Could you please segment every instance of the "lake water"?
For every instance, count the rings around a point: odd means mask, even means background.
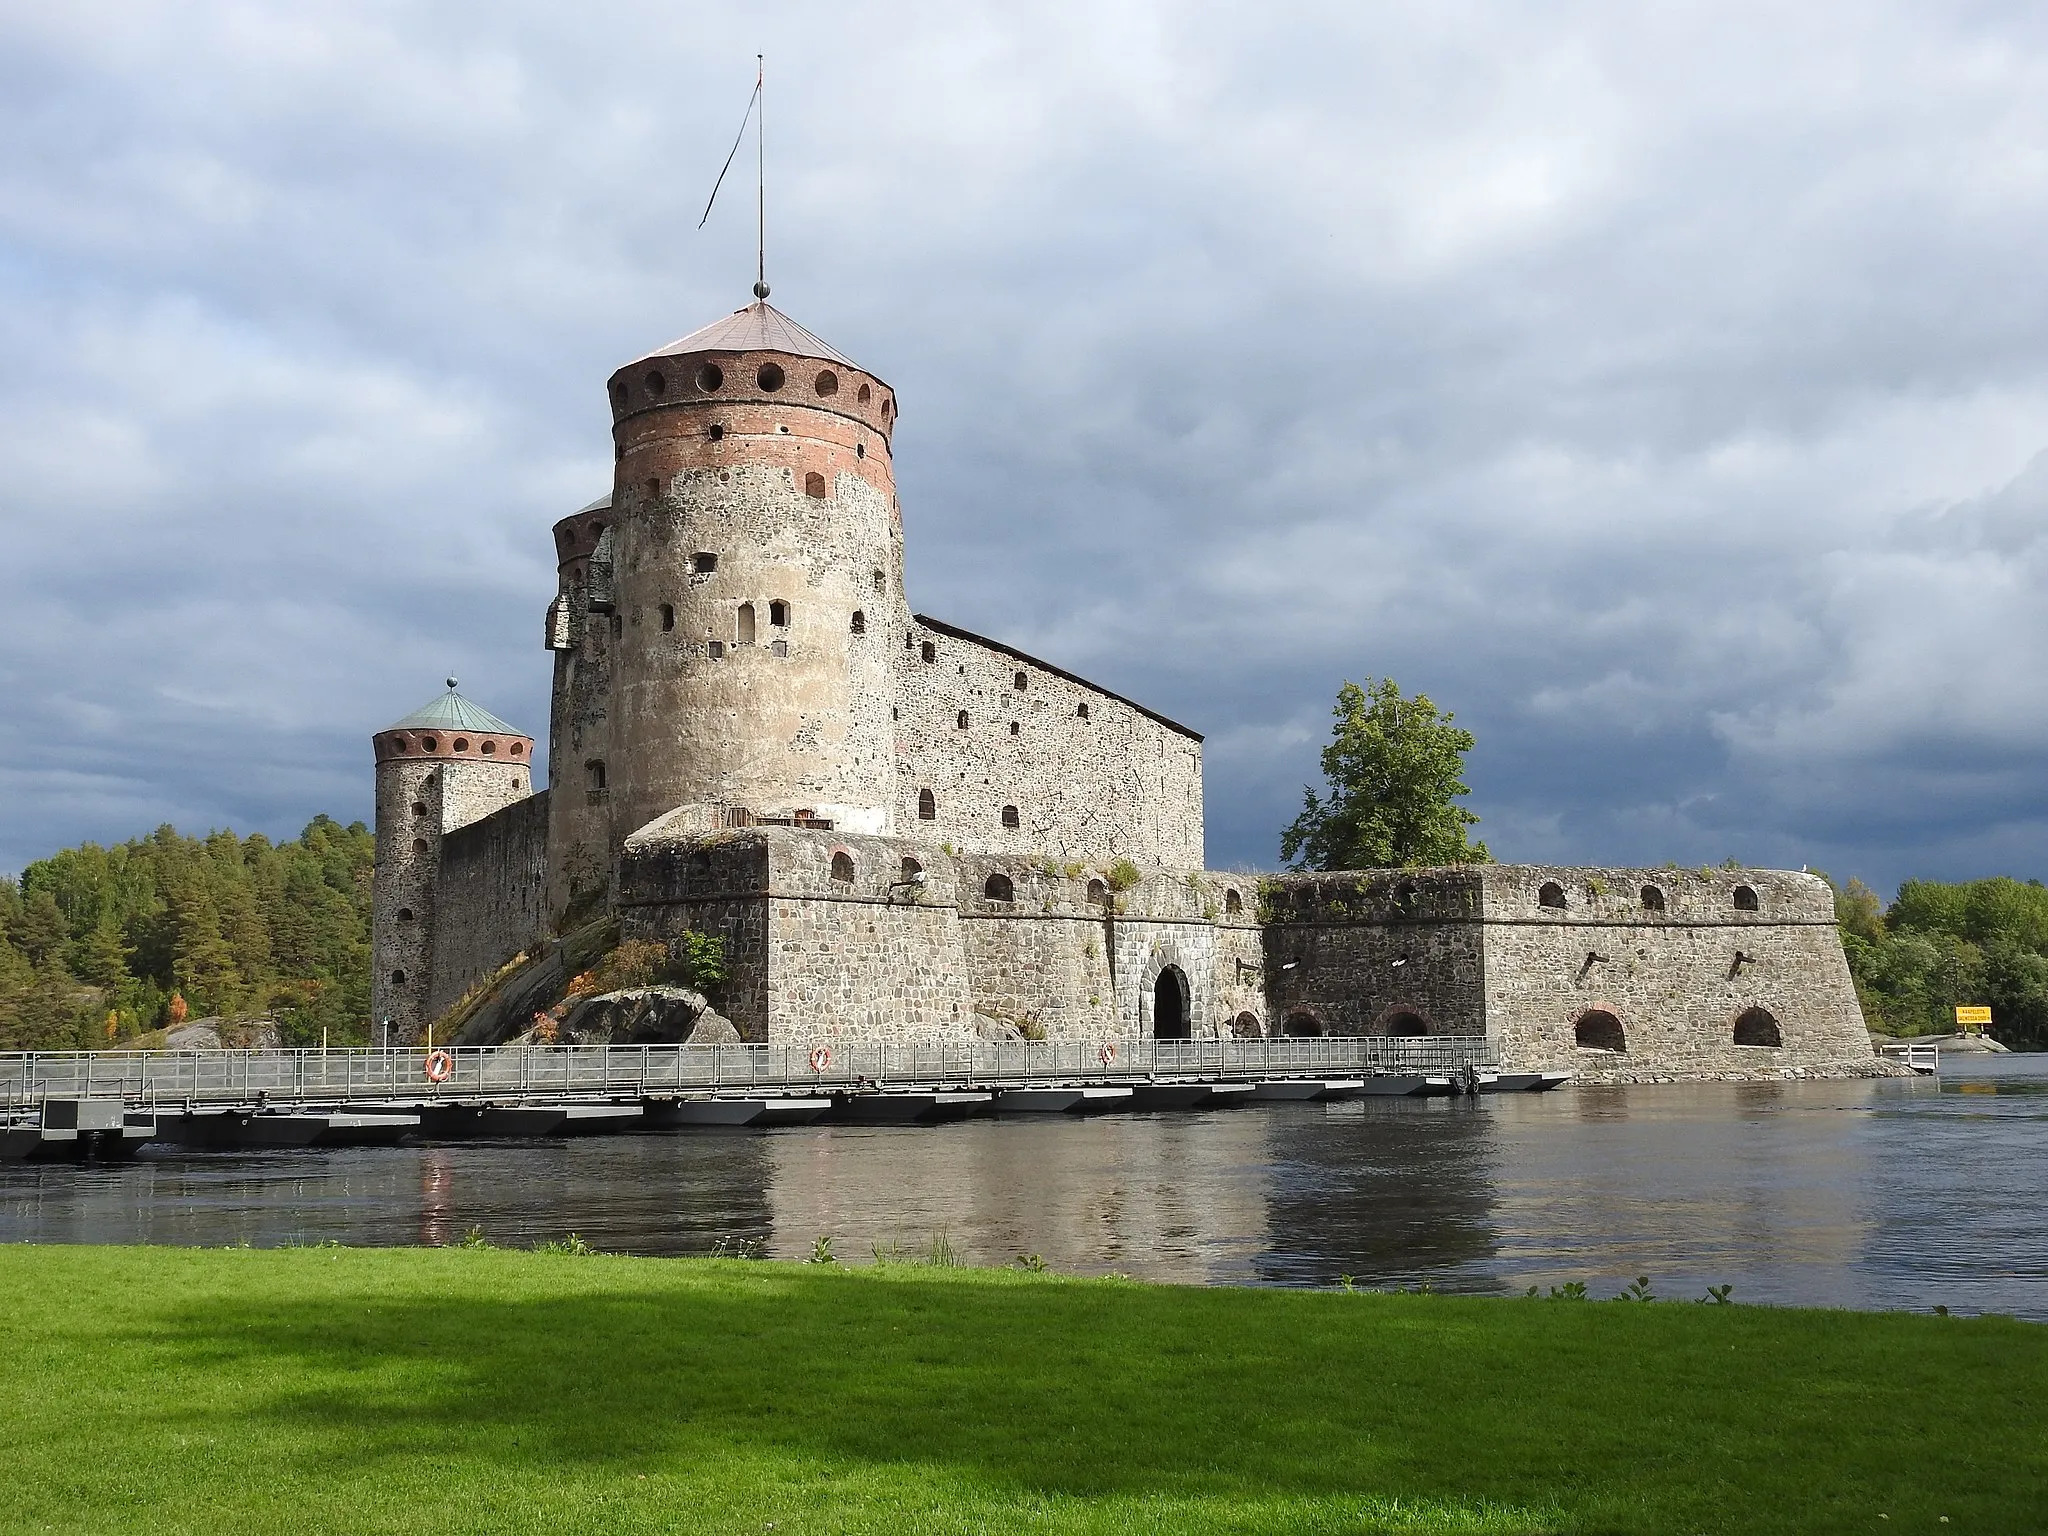
[[[1054,1269],[1196,1283],[1397,1286],[1495,1294],[1582,1280],[1600,1297],[1645,1274],[1660,1297],[1697,1297],[1711,1284],[1733,1284],[1737,1301],[2006,1313],[2048,1321],[2048,1056],[1947,1057],[1940,1079],[1593,1088],[1459,1100],[1372,1100],[1175,1114],[986,1119],[933,1127],[818,1126],[789,1130],[277,1153],[210,1154],[151,1149],[127,1165],[0,1165],[0,1241],[196,1244],[445,1244],[478,1225],[499,1245],[522,1246],[575,1231],[602,1249],[659,1256],[752,1244],[771,1257],[801,1257],[828,1234],[839,1257],[866,1261],[878,1244],[923,1253],[940,1236],[962,1261],[994,1265],[1037,1253]]]

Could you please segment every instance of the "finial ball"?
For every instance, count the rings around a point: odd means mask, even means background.
[[[458,684],[458,678],[452,675],[446,678],[446,685],[451,690],[457,689]]]
[[[770,288],[764,281],[758,281],[753,287],[753,293],[757,299],[764,300],[769,296]]]

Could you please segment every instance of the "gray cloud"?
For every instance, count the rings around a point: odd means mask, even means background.
[[[1429,691],[1481,736],[1471,775],[1483,831],[1501,857],[1812,863],[1880,882],[2048,865],[2042,531],[2048,516],[2048,318],[2036,269],[2048,216],[2048,19],[2025,5],[1581,6],[794,6],[778,9],[193,4],[0,9],[0,600],[0,869],[80,837],[130,836],[162,819],[290,832],[313,811],[368,812],[368,731],[424,699],[451,667],[489,707],[544,733],[548,671],[537,624],[552,583],[547,525],[609,481],[603,378],[614,364],[744,301],[753,256],[744,189],[693,230],[761,48],[770,54],[771,262],[777,302],[900,389],[899,467],[917,605],[1047,655],[1208,731],[1212,861],[1266,863],[1313,767],[1337,681],[1374,672]]]

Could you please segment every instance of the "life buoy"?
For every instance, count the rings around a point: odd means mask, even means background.
[[[453,1063],[451,1055],[445,1050],[436,1049],[429,1053],[425,1062],[425,1075],[429,1081],[437,1084],[445,1081],[452,1075]]]
[[[809,1060],[811,1068],[814,1073],[820,1073],[831,1064],[832,1054],[828,1047],[819,1046],[810,1053]]]
[[[1098,1058],[1102,1066],[1107,1067],[1114,1063],[1118,1054],[1113,1042],[1104,1042],[1098,1049]]]

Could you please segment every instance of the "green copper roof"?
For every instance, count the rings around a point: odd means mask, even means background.
[[[404,729],[429,729],[451,731],[466,731],[478,734],[522,736],[526,734],[461,696],[456,690],[456,679],[449,678],[447,692],[385,728],[389,730]]]

